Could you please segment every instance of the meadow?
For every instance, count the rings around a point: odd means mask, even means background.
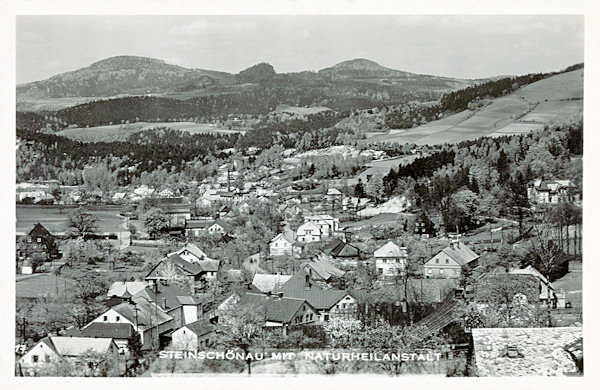
[[[175,130],[185,131],[191,134],[195,134],[208,133],[217,134],[246,133],[242,130],[232,130],[207,123],[179,122],[159,122],[155,123],[141,122],[136,123],[80,128],[79,127],[66,129],[58,132],[56,134],[80,141],[85,142],[105,141],[106,142],[124,140],[132,133],[164,127]]]
[[[472,140],[484,136],[494,137],[531,132],[543,128],[543,124],[559,117],[575,115],[581,115],[583,108],[583,69],[557,75],[528,85],[509,95],[494,99],[492,103],[476,111],[467,110],[430,123],[406,130],[392,130],[387,134],[370,137],[366,142],[374,142],[413,143],[419,145],[432,145],[448,143],[456,143],[467,140]]]

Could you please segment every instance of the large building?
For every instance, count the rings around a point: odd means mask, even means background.
[[[538,179],[528,184],[527,193],[529,201],[534,204],[556,204],[562,202],[577,203],[581,202],[581,190],[570,180],[548,180]]]

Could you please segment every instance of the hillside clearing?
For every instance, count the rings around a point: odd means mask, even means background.
[[[55,134],[63,136],[79,141],[86,142],[103,141],[107,142],[121,140],[131,134],[137,132],[165,127],[174,130],[185,131],[191,134],[200,134],[204,133],[211,134],[220,134],[245,133],[245,131],[239,130],[230,130],[207,123],[179,122],[160,122],[154,123],[140,122],[129,124],[123,124],[82,128],[71,128],[60,131]]]
[[[543,124],[559,117],[576,115],[580,115],[583,111],[583,69],[557,75],[539,81],[526,86],[512,94],[495,99],[491,104],[475,111],[467,110],[433,122],[413,128],[404,130],[391,130],[388,134],[371,137],[365,142],[376,142],[413,143],[419,145],[432,145],[448,143],[456,143],[485,136],[494,137],[528,133],[543,128]]]

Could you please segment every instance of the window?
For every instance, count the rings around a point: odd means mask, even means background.
[[[119,322],[120,320],[120,316],[116,316],[116,321]]]
[[[444,274],[444,270],[442,269],[440,269],[439,272],[440,274]]]
[[[432,274],[432,269],[428,269],[428,274]]]
[[[446,264],[449,264],[449,260],[447,258],[445,261]]]
[[[324,321],[328,321],[329,319],[329,314],[324,314]]]
[[[47,355],[45,357],[45,362],[48,363],[50,362],[50,357],[51,356]]]
[[[33,355],[32,357],[32,361],[33,363],[37,363],[38,361],[38,355]]]
[[[108,318],[109,317],[105,315],[104,317],[103,315],[103,321],[106,322],[107,322]]]
[[[458,270],[456,269],[453,270],[454,275],[457,275],[458,274]]]
[[[41,243],[41,238],[37,238],[37,242],[40,243]]]
[[[436,259],[436,264],[439,264],[439,259]]]

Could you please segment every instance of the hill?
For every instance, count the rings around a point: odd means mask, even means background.
[[[316,72],[302,72],[277,74],[270,64],[259,63],[236,74],[200,69],[190,69],[151,58],[128,56],[116,56],[97,62],[85,68],[60,74],[47,79],[17,86],[17,110],[25,111],[58,110],[100,99],[110,99],[128,96],[155,96],[183,100],[214,95],[250,93],[257,90],[259,94],[272,95],[272,90],[276,90],[276,94],[311,96],[311,100],[301,105],[319,105],[345,107],[349,109],[371,107],[387,103],[395,104],[413,100],[438,100],[443,93],[477,83],[472,80],[463,80],[415,74],[387,68],[366,59],[349,60]],[[280,104],[298,105],[298,101],[288,100],[274,102]]]
[[[17,86],[17,93],[18,99],[39,99],[77,97],[101,97],[184,91],[190,89],[201,89],[214,86],[229,76],[225,73],[196,69],[189,69],[175,65],[169,64],[164,61],[152,58],[129,56],[117,56],[96,62],[85,68],[60,74],[45,80],[24,84]]]
[[[544,124],[562,116],[581,116],[583,111],[583,68],[573,71],[557,74],[525,86],[510,94],[490,100],[487,105],[479,108],[465,110],[459,113],[416,127],[405,130],[391,130],[389,134],[376,136],[368,139],[368,143],[375,142],[413,143],[419,145],[426,145],[450,143],[456,143],[467,140],[471,140],[484,136],[493,137],[526,133],[543,128]]]

